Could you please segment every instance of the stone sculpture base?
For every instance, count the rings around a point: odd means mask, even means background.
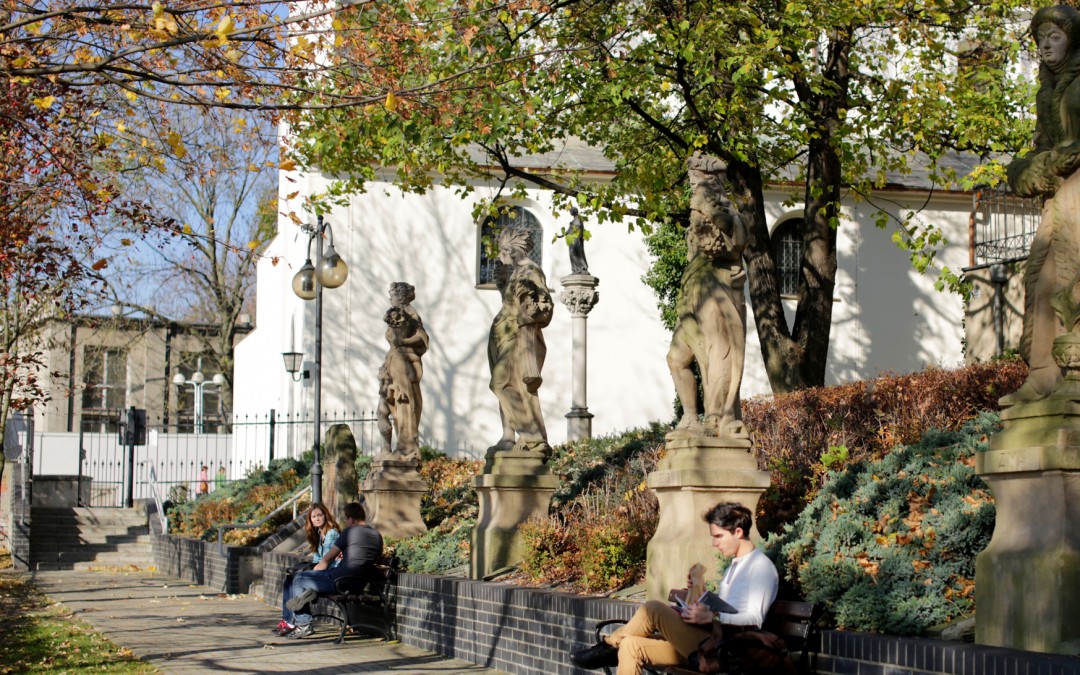
[[[1077,384],[1068,382],[1058,393],[1043,401],[1018,404],[1002,412],[1004,429],[993,437],[989,451],[976,455],[976,470],[989,485],[996,502],[996,523],[992,541],[976,560],[976,642],[983,644],[1031,651],[1075,654],[1080,652],[1080,529],[1080,395],[1069,391]]]
[[[685,588],[688,571],[692,564],[700,562],[706,566],[706,578],[715,577],[717,569],[717,551],[712,548],[708,527],[701,517],[716,503],[736,500],[754,512],[761,496],[770,483],[770,473],[758,470],[756,459],[750,454],[751,441],[744,436],[728,437],[688,436],[683,432],[676,431],[668,436],[666,456],[648,477],[647,484],[657,494],[660,514],[657,530],[647,547],[647,599],[665,600],[671,588]],[[758,539],[756,525],[752,537]]]
[[[521,561],[522,540],[519,531],[520,525],[533,516],[547,516],[551,497],[558,484],[558,478],[550,473],[541,454],[529,452],[504,451],[489,454],[487,458],[488,472],[475,477],[473,483],[478,494],[479,508],[477,523],[471,534],[471,553],[470,572],[471,578],[480,579]]]
[[[418,472],[418,462],[413,460],[381,459],[377,457],[370,472],[361,485],[361,491],[365,497],[365,509],[367,513],[367,521],[385,537],[396,539],[424,533],[428,529],[421,518],[420,507],[422,498],[427,490],[427,483]]]

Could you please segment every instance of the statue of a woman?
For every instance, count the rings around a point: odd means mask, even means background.
[[[1058,335],[1076,330],[1077,302],[1069,297],[1080,276],[1080,252],[1076,245],[1080,238],[1080,158],[1080,64],[1080,12],[1066,5],[1038,9],[1031,22],[1031,33],[1036,42],[1041,63],[1039,76],[1040,86],[1036,100],[1037,120],[1033,151],[1011,163],[1008,168],[1009,183],[1014,193],[1023,197],[1045,196],[1041,221],[1030,249],[1025,274],[1025,298],[1024,327],[1020,349],[1029,365],[1029,377],[1019,390],[1001,401],[1007,404],[1044,398],[1055,391],[1062,381],[1062,373],[1052,354],[1054,340]]]
[[[539,452],[546,456],[550,451],[538,395],[542,380],[541,373],[546,353],[546,347],[542,331],[550,322],[554,308],[543,271],[529,256],[532,245],[531,233],[523,229],[506,228],[498,236],[499,260],[503,269],[496,272],[496,280],[502,293],[503,303],[489,331],[488,354],[491,373],[490,387],[498,399],[503,423],[503,436],[491,451],[516,450]]]
[[[678,319],[667,358],[668,364],[684,413],[676,431],[676,435],[734,436],[743,434],[739,396],[745,349],[745,274],[741,259],[746,237],[742,217],[727,198],[724,182],[727,167],[715,157],[696,154],[686,161],[691,185],[690,222],[687,230],[688,264],[683,274],[676,304]],[[701,376],[703,397],[704,425],[699,421],[698,387],[690,366],[696,361]]]
[[[391,305],[384,318],[387,326],[385,337],[390,347],[379,371],[380,393],[378,411],[379,429],[383,439],[382,455],[395,454],[404,459],[416,459],[419,454],[419,424],[422,408],[420,381],[423,373],[421,358],[428,348],[429,338],[419,315],[410,304],[415,298],[414,286],[398,281],[390,287]],[[391,451],[392,430],[397,437],[396,451]]]

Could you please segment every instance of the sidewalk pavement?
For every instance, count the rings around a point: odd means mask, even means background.
[[[497,671],[443,657],[418,648],[374,638],[348,636],[342,645],[333,644],[338,629],[328,624],[316,624],[316,633],[307,639],[293,640],[276,637],[270,632],[280,618],[280,611],[249,595],[229,596],[208,588],[154,572],[111,568],[99,570],[35,572],[32,578],[36,587],[114,641],[167,673],[197,673],[223,671],[234,673],[261,673],[282,672],[317,675],[345,673],[376,673],[402,675],[494,675]]]

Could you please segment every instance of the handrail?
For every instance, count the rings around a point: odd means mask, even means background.
[[[225,530],[234,529],[249,529],[258,528],[286,507],[292,505],[293,507],[293,519],[297,518],[297,513],[296,504],[300,498],[311,491],[311,486],[309,485],[299,491],[292,497],[276,508],[265,517],[257,523],[237,524],[227,524],[219,526],[218,531],[218,548],[219,554],[223,557],[228,557],[224,549],[223,536]]]
[[[149,466],[149,476],[151,488],[162,529],[162,534],[169,534],[167,514],[166,514],[160,492],[160,486],[157,481],[156,472],[156,464],[151,462]]]

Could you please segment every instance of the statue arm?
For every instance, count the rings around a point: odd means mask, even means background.
[[[1035,149],[1025,156],[1014,159],[1007,167],[1007,176],[1009,185],[1014,193],[1021,197],[1032,197],[1042,195],[1052,195],[1060,184],[1061,180],[1056,170],[1058,162],[1049,139],[1037,122],[1035,136]]]

